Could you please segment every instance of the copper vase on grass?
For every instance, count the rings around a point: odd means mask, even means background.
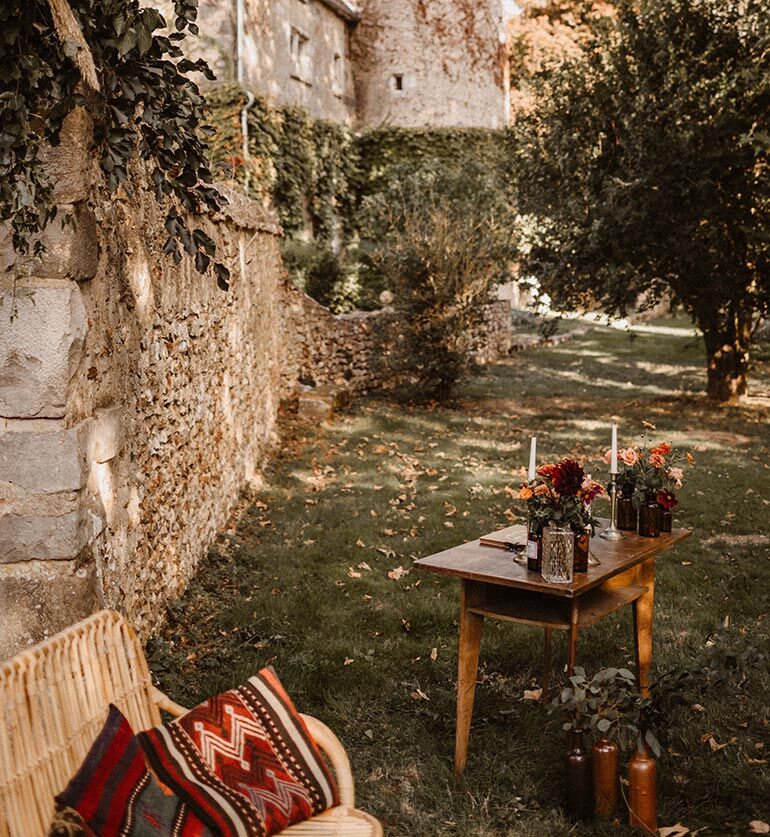
[[[566,806],[569,813],[577,816],[582,819],[590,819],[593,813],[593,801],[591,755],[585,744],[583,730],[573,730],[568,733],[568,748],[566,756]]]
[[[641,743],[628,764],[630,825],[651,834],[657,834],[657,798],[656,777],[657,769],[656,762],[646,744]]]
[[[619,799],[619,746],[614,742],[604,737],[595,742],[592,746],[592,767],[595,814],[600,817],[609,818],[615,813]]]

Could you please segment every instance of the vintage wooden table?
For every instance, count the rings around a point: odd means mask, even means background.
[[[491,617],[545,628],[544,695],[549,685],[552,630],[568,630],[568,673],[572,672],[576,663],[578,632],[628,604],[633,606],[636,663],[639,686],[643,693],[647,691],[652,657],[652,644],[655,556],[691,535],[691,530],[676,529],[657,538],[644,538],[626,531],[622,540],[608,541],[596,535],[591,541],[591,553],[601,562],[576,576],[571,584],[552,584],[515,561],[513,553],[481,545],[475,540],[416,561],[415,567],[458,577],[461,581],[455,758],[455,773],[461,773],[466,762],[480,646],[484,617]],[[489,539],[525,543],[525,526],[513,526],[488,535]]]

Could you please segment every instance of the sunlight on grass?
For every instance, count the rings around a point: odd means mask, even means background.
[[[458,593],[455,582],[410,569],[413,560],[525,518],[512,494],[523,477],[530,434],[538,434],[541,462],[568,454],[579,456],[598,479],[605,476],[601,457],[609,442],[609,423],[618,419],[624,445],[637,439],[643,418],[659,425],[655,436],[694,449],[696,462],[681,493],[676,524],[695,527],[694,536],[657,561],[655,660],[658,672],[684,665],[707,644],[770,646],[770,438],[767,409],[757,406],[714,410],[698,394],[676,395],[684,374],[689,388],[702,389],[701,349],[687,332],[628,335],[607,328],[561,345],[517,355],[467,381],[447,408],[417,409],[376,398],[362,399],[324,430],[290,422],[283,428],[286,449],[266,470],[264,490],[243,499],[235,525],[217,542],[185,596],[169,610],[169,626],[150,643],[151,667],[165,689],[186,705],[240,682],[263,665],[273,664],[301,710],[317,715],[339,733],[351,756],[360,804],[383,820],[388,835],[402,837],[632,834],[623,823],[572,824],[561,814],[563,740],[559,722],[522,694],[540,682],[542,633],[528,627],[488,621],[484,631],[468,768],[461,780],[452,777]],[[700,697],[703,713],[684,706],[668,719],[659,771],[660,823],[681,822],[710,834],[744,834],[749,820],[760,817],[770,795],[767,757],[755,745],[766,741],[770,720],[767,675],[759,672],[729,701],[717,689]],[[633,659],[631,613],[626,608],[580,635],[579,659],[589,670]],[[757,387],[770,385],[770,353],[751,370]],[[714,754],[701,740],[708,733],[729,746]],[[553,638],[557,666],[566,660],[565,638]],[[428,698],[414,700],[417,688]]]

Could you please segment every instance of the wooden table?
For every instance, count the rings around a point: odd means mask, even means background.
[[[652,652],[654,584],[654,560],[657,555],[690,535],[692,530],[676,529],[657,538],[645,538],[626,531],[622,540],[608,541],[596,536],[591,541],[591,553],[601,562],[596,566],[589,566],[588,573],[578,573],[571,584],[552,584],[515,561],[513,553],[481,545],[477,539],[416,561],[416,567],[458,577],[461,581],[455,760],[455,773],[461,773],[466,762],[480,646],[484,617],[491,617],[545,628],[545,660],[543,694],[548,690],[552,629],[569,631],[568,674],[572,674],[576,661],[578,632],[628,604],[633,604],[636,667],[639,687],[643,694],[648,691]],[[525,526],[511,526],[486,537],[519,543],[526,542]]]

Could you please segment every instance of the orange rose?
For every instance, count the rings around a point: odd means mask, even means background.
[[[535,487],[534,492],[535,496],[539,497],[545,495],[549,494],[549,489],[547,485],[542,482]]]
[[[667,443],[661,443],[655,447],[651,449],[650,454],[655,455],[666,456],[671,453],[672,449],[671,445]]]
[[[533,490],[527,485],[522,485],[519,494],[519,498],[526,501],[530,499],[534,494]]]
[[[649,462],[653,467],[658,468],[662,468],[665,464],[665,460],[663,456],[657,453],[651,451],[649,457]]]

